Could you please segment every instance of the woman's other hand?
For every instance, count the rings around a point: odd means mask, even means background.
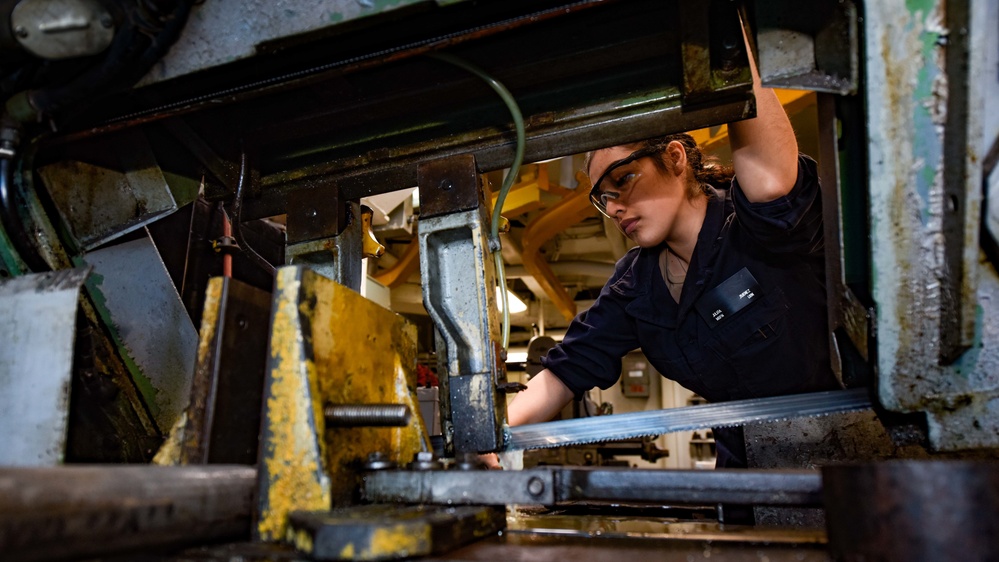
[[[498,470],[503,468],[500,464],[498,456],[496,453],[487,453],[479,456],[479,460],[484,464],[486,468]]]

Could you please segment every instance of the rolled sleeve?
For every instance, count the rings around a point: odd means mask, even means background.
[[[786,195],[769,202],[752,203],[746,197],[738,183],[738,179],[734,178],[732,184],[732,197],[739,222],[749,235],[774,253],[818,254],[823,250],[823,226],[822,222],[821,189],[818,178],[816,162],[807,156],[799,155],[797,180],[791,191]]]

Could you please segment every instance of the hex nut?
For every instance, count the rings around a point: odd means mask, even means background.
[[[429,470],[438,469],[442,467],[441,463],[436,458],[433,452],[427,451],[420,451],[415,454],[412,462],[407,466],[412,470]]]

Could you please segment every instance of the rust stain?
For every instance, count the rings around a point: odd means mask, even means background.
[[[880,125],[890,142],[884,144],[886,172],[891,178],[889,194],[882,208],[884,225],[881,231],[891,239],[884,246],[887,254],[875,270],[876,283],[889,287],[894,286],[894,308],[881,311],[892,320],[895,343],[894,352],[886,350],[886,356],[894,356],[893,365],[909,364],[904,355],[921,348],[920,342],[927,290],[924,283],[923,264],[918,258],[922,254],[923,232],[913,226],[922,224],[920,195],[914,189],[917,170],[913,141],[915,134],[912,116],[917,109],[916,92],[923,60],[910,54],[921,52],[920,35],[923,31],[922,22],[907,13],[896,21],[896,25],[882,31],[880,38],[880,54],[884,64],[885,122]],[[892,341],[892,336],[886,333],[886,341]]]

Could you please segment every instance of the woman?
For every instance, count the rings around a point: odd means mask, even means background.
[[[550,351],[542,363],[545,367],[511,403],[507,416],[511,425],[548,421],[573,398],[594,387],[609,388],[618,380],[623,355],[639,347],[659,372],[712,402],[824,390],[838,387],[829,365],[826,312],[821,201],[815,162],[799,154],[793,129],[773,90],[761,88],[754,69],[757,117],[729,124],[734,175],[706,162],[690,135],[679,134],[593,152],[587,171],[593,182],[591,200],[637,245],[616,265],[616,270],[593,305],[572,322],[562,343]],[[746,466],[741,428],[715,430],[718,467]]]

